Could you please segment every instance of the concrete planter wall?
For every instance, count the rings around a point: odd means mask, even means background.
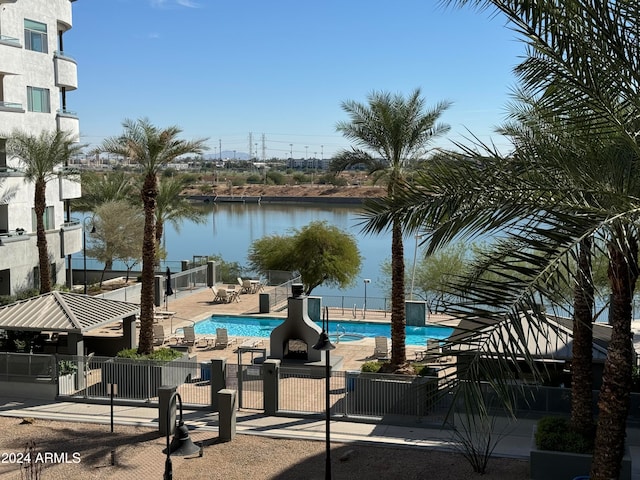
[[[72,373],[70,374],[62,375],[58,377],[58,390],[59,394],[66,395],[73,394],[76,390],[76,379],[77,373]]]

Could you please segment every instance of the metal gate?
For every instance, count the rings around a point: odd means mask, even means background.
[[[228,369],[227,382],[228,388],[236,389],[238,393],[238,408],[245,409],[264,410],[264,386],[262,370],[262,365],[250,364],[247,365],[228,365]],[[234,379],[237,384],[234,386],[230,386]],[[235,376],[230,372],[235,369]]]

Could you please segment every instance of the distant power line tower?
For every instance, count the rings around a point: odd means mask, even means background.
[[[253,141],[252,132],[249,132],[248,140],[249,144],[249,157],[250,159],[253,158]]]
[[[266,160],[266,137],[264,133],[262,133],[261,137],[262,155],[262,161],[265,162]]]

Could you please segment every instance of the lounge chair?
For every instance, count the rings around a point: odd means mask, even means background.
[[[238,340],[235,338],[231,338],[228,336],[228,332],[226,328],[217,328],[216,331],[215,347],[219,347],[225,348],[232,344]]]
[[[180,345],[190,347],[206,346],[210,346],[214,339],[214,338],[209,336],[203,335],[196,335],[195,331],[193,326],[186,326],[182,328],[183,334],[181,335],[176,335],[171,338],[171,340],[175,339],[177,344]]]
[[[427,346],[426,350],[416,352],[416,361],[422,361],[428,363],[437,362],[442,360],[442,348],[439,341],[437,339],[429,338],[427,340]]]
[[[374,350],[373,357],[377,359],[388,359],[389,357],[388,338],[384,336],[375,336],[375,346]]]
[[[169,340],[165,338],[164,328],[162,325],[156,324],[154,325],[153,326],[153,345],[155,346],[159,346],[163,345]]]

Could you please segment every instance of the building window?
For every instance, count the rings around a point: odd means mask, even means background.
[[[42,23],[26,19],[24,20],[25,42],[25,48],[29,50],[45,53],[48,53],[47,40],[47,25]]]
[[[44,226],[45,230],[51,230],[55,228],[54,215],[54,206],[46,206],[43,217]],[[32,208],[32,231],[37,231],[37,225],[36,218],[35,209]]]
[[[28,103],[28,111],[35,112],[50,113],[50,93],[48,89],[44,89],[35,87],[27,87]]]

